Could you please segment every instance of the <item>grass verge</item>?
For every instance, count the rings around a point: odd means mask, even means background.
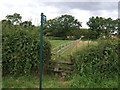
[[[9,76],[5,76],[7,77],[3,77],[2,88],[39,88],[39,78],[38,77],[30,76],[21,76],[14,78],[16,77]],[[44,77],[43,75],[42,87],[45,88],[69,88],[68,85],[68,83],[70,82],[66,81],[59,76],[57,76],[45,75]]]

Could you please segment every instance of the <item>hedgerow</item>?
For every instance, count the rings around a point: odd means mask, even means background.
[[[89,45],[88,47],[82,48],[79,52],[78,50],[75,54],[74,52],[74,61],[76,69],[75,68],[76,73],[77,73],[82,76],[86,76],[91,77],[94,82],[99,82],[107,78],[111,78],[118,75],[119,70],[118,67],[118,40],[102,40],[97,42],[99,43],[96,45]]]
[[[39,55],[40,49],[40,40],[39,31],[33,30],[27,30],[24,28],[17,27],[12,26],[11,28],[4,28],[2,31],[2,64],[3,72],[3,76],[6,75],[10,74],[14,75],[18,75],[23,74],[27,75],[35,72],[39,72],[39,68],[40,54]],[[44,40],[43,47],[43,62],[50,60],[51,56],[51,47],[50,43],[46,40]]]

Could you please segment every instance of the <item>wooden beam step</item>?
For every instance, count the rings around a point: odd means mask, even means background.
[[[75,67],[71,66],[49,66],[49,68],[53,68],[66,69],[73,69]]]
[[[50,60],[49,62],[51,63],[64,64],[73,65],[73,63],[69,61],[62,61],[58,60],[60,61],[56,60],[54,61]]]

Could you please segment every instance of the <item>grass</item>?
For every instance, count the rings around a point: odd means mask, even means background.
[[[73,74],[75,75],[69,77],[69,78],[66,79],[68,80],[63,79],[59,76],[55,76],[47,75],[43,76],[43,80],[42,85],[43,88],[118,88],[118,78],[116,77],[115,76],[113,80],[113,78],[104,80],[100,83],[96,83],[91,80],[91,78],[87,77],[83,77],[76,74],[77,75]],[[38,77],[30,76],[21,76],[16,78],[11,76],[5,76],[7,77],[3,77],[2,87],[5,88],[39,88],[39,79]]]
[[[10,76],[5,76],[7,77],[3,77],[2,88],[39,88],[39,78],[38,77],[30,76],[25,76],[15,77],[17,78]],[[65,81],[59,77],[57,76],[53,76],[49,75],[51,76],[45,75],[47,76],[43,76],[43,80],[42,85],[43,88],[64,88],[68,86],[67,84],[69,83],[66,81]]]
[[[72,55],[75,52],[82,49],[84,47],[88,46],[89,44],[93,44],[94,45],[96,43],[96,41],[80,41],[79,42],[72,45],[70,47],[66,48],[67,50],[63,53],[64,55]],[[49,40],[51,42],[52,48],[58,47],[57,46],[59,46],[59,45],[72,41],[72,40]],[[67,61],[70,60],[70,57],[67,56],[61,56],[62,57],[52,56],[52,60],[62,60],[65,61],[66,59]],[[55,53],[55,51],[52,51],[52,53]],[[68,59],[68,60],[67,59]]]
[[[88,45],[97,45],[97,41],[80,41],[78,45],[77,45],[73,51],[73,53],[77,51],[79,51],[84,50],[82,49],[90,46]]]
[[[90,45],[96,45],[97,43],[97,41],[80,41],[76,44],[74,44],[63,54],[72,54],[77,51],[79,51],[86,47]]]
[[[49,40],[52,46],[52,48],[54,48],[58,46],[68,42],[72,41],[74,40]],[[60,60],[64,60],[68,59],[68,58],[64,56],[62,57],[52,56],[52,60],[53,59],[57,60],[55,59]],[[55,53],[55,51],[52,51],[52,53]]]
[[[54,48],[62,44],[72,41],[73,40],[49,40],[52,46],[52,48]]]
[[[43,88],[70,88],[68,86],[70,85],[67,85],[71,82],[66,81],[59,76],[53,76],[45,75],[47,76],[43,77]]]
[[[105,79],[99,83],[94,83],[96,82],[92,81],[92,78],[84,76],[84,77],[77,74],[75,76],[74,74],[72,81],[71,79],[70,87],[73,88],[118,88],[118,80],[117,76],[113,77],[115,78]]]
[[[39,84],[39,79],[35,78],[37,77],[29,76],[21,76],[14,78],[16,77],[9,76],[5,76],[7,77],[3,77],[2,87],[5,88],[38,88]]]

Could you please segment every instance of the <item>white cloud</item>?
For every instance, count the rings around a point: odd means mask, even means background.
[[[33,23],[36,24],[40,22],[40,15],[43,11],[48,17],[48,19],[53,18],[57,15],[59,15],[56,13],[59,13],[59,9],[55,7],[47,6],[44,5],[46,4],[34,2],[33,0],[18,0],[20,1],[16,0],[3,0],[2,2],[1,0],[0,6],[1,6],[0,10],[1,12],[0,16],[0,20],[5,19],[5,16],[9,14],[14,14],[16,11],[16,13],[20,13],[23,18],[23,22],[24,20],[28,20],[32,19]]]
[[[120,0],[99,0],[101,1],[97,0],[42,0],[42,2],[118,2]]]
[[[115,10],[112,12],[107,11],[105,10],[101,10],[97,12],[84,10],[77,9],[73,8],[75,9],[69,9],[69,8],[64,6],[64,11],[65,12],[61,12],[62,9],[60,7],[54,6],[48,5],[50,4],[43,3],[38,0],[1,0],[0,5],[0,20],[5,19],[5,16],[10,14],[14,14],[15,12],[21,14],[23,22],[25,20],[32,20],[32,21],[35,25],[39,25],[40,21],[40,14],[43,12],[47,17],[47,19],[52,19],[63,14],[70,14],[80,21],[81,22],[82,22],[83,29],[85,27],[87,27],[86,23],[89,19],[92,16],[96,16],[96,15],[104,17],[111,17],[115,19],[116,19],[118,15],[117,10]]]
[[[89,19],[90,15],[90,11],[85,10],[87,11],[83,10],[75,9],[73,9],[69,11],[74,17],[75,15],[75,18],[79,20],[81,23],[82,21],[82,25],[83,29],[85,27],[87,27],[86,23]]]
[[[118,12],[116,11],[109,12],[105,10],[101,10],[100,13],[102,13],[98,16],[109,18],[110,17],[114,19],[117,19],[118,15]]]

